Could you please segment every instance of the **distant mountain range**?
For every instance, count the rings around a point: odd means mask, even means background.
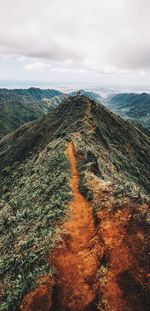
[[[8,133],[16,129],[23,124],[37,119],[41,117],[45,114],[49,112],[55,105],[49,102],[52,98],[58,96],[62,96],[62,93],[56,90],[43,90],[36,88],[31,88],[29,89],[16,89],[12,90],[4,89],[0,89],[0,138],[1,138]]]
[[[55,96],[58,96],[63,94],[63,93],[57,90],[53,89],[43,89],[31,87],[32,88],[26,89],[17,89],[9,90],[5,89],[6,91],[7,92],[16,94],[24,96],[29,96],[36,100],[41,100],[45,98],[49,99]]]
[[[123,118],[128,119],[133,122],[135,126],[140,127],[141,125],[148,129],[150,128],[150,94],[143,93],[141,94],[137,94],[133,93],[129,94],[118,94],[109,96],[106,98],[101,97],[100,95],[93,92],[82,90],[76,91],[69,94],[66,94],[54,89],[41,89],[32,87],[28,89],[15,89],[11,90],[5,89],[0,89],[0,138],[1,138],[8,133],[16,129],[23,124],[37,119],[41,117],[62,103],[62,101],[66,99],[70,96],[83,95],[92,100],[96,101],[97,103],[101,103],[101,102],[114,112],[122,116]],[[145,130],[145,131],[149,136],[149,131]]]
[[[28,122],[33,121],[41,117],[60,104],[63,100],[69,96],[75,96],[79,92],[74,92],[68,95],[57,90],[51,89],[47,89],[43,90],[38,88],[33,87],[28,89],[15,89],[11,90],[5,89],[0,89],[0,139],[5,135],[10,132],[15,130],[22,125]],[[101,98],[99,95],[92,92],[87,92],[83,90],[80,90],[80,94],[85,95],[89,98],[95,100],[99,102]]]
[[[136,121],[142,124],[145,128],[150,128],[150,94],[144,93],[140,94],[130,93],[120,93],[122,94],[118,94],[111,96],[109,96],[106,100],[106,102],[109,108],[120,115],[125,118],[127,118],[130,120]]]

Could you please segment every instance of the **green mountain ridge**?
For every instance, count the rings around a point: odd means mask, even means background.
[[[3,93],[14,94],[25,96],[29,96],[36,100],[42,100],[43,98],[47,98],[49,99],[55,96],[58,96],[63,94],[63,93],[57,90],[53,89],[43,89],[32,87],[31,88],[25,89],[0,89],[0,93],[3,92]]]
[[[43,90],[36,88],[31,88],[29,89],[16,89],[12,90],[4,89],[0,89],[0,138],[12,131],[16,130],[17,128],[25,123],[35,120],[41,117],[56,106],[51,102],[52,98],[57,96],[61,96],[62,93],[56,90]]]
[[[0,138],[1,138],[8,133],[15,130],[16,129],[23,124],[37,119],[41,117],[46,113],[47,113],[47,105],[28,96],[21,96],[13,94],[7,94],[3,95],[0,95]]]
[[[132,148],[134,148],[134,144],[137,149],[135,154],[138,155],[139,160],[141,158],[140,163],[144,162],[144,152],[142,157],[141,150],[145,142],[149,142],[148,136],[142,134],[140,130],[133,126],[127,121],[125,121],[118,116],[110,113],[110,111],[100,104],[96,104],[95,102],[91,101],[91,112],[93,112],[94,116],[90,116],[94,124],[95,130],[96,132],[96,126],[103,143],[107,151],[109,147],[109,152],[114,152],[112,151],[120,145],[120,149],[118,153],[115,151],[117,158],[121,152],[123,161],[124,153],[126,154],[126,145],[130,142],[131,138]],[[88,102],[89,99],[83,96],[76,97],[65,99],[63,103],[43,118],[33,124],[29,125],[29,134],[25,132],[23,135],[23,139],[27,139],[25,140],[28,141],[28,148],[25,143],[25,148],[24,157],[30,147],[37,146],[37,142],[41,141],[46,144],[47,140],[47,132],[50,130],[53,134],[54,129],[58,127],[58,132],[56,137],[62,136],[66,136],[68,131],[70,134],[70,129],[74,126],[76,130],[78,130],[77,125],[81,123],[82,117],[80,120],[80,114],[83,108],[82,101]],[[11,136],[14,144],[14,141],[17,145],[19,140],[20,144],[17,148],[18,149],[24,145],[19,134],[19,128],[18,131]],[[76,104],[75,108],[79,110],[77,113],[77,121],[72,124],[71,120],[68,120],[68,113],[70,119],[70,113],[72,114],[70,109],[74,112],[74,100]],[[66,118],[58,114],[63,109],[64,116],[66,113]],[[56,120],[55,128],[53,122],[53,118]],[[95,112],[97,108],[98,120]],[[32,131],[34,135],[30,135],[30,131]],[[11,138],[9,143],[8,141],[6,142],[11,144]],[[74,120],[75,117],[71,116]],[[69,123],[69,128],[67,123],[67,122]],[[17,153],[17,157],[20,155]],[[78,100],[78,106],[77,103],[77,98]],[[99,117],[101,119],[99,122]],[[148,149],[147,154],[148,156]],[[49,134],[48,137],[49,140]],[[12,155],[13,158],[13,152]]]
[[[63,100],[69,96],[83,95],[90,99],[95,101],[99,103],[103,102],[107,106],[113,111],[118,114],[132,122],[142,131],[141,125],[144,127],[143,132],[148,135],[149,135],[150,120],[149,119],[150,112],[149,111],[150,108],[149,95],[144,93],[142,94],[119,94],[103,99],[100,95],[93,92],[82,90],[76,91],[69,94],[68,95],[59,91],[51,89],[41,89],[32,87],[28,89],[16,89],[12,90],[6,89],[0,89],[0,113],[1,117],[0,124],[0,138],[14,130],[25,123],[35,120],[41,117],[45,114],[59,105]]]
[[[133,120],[137,121],[147,128],[150,128],[150,94],[144,93],[139,94],[131,93],[121,93],[108,97],[106,102],[108,106],[112,111],[116,112],[123,117]]]
[[[2,236],[1,262],[2,294],[3,301],[1,310],[17,311],[24,296],[27,292],[36,286],[38,278],[46,274],[53,275],[53,267],[48,265],[46,259],[53,246],[60,238],[58,224],[65,219],[67,212],[67,206],[72,197],[70,185],[70,165],[65,153],[67,142],[73,139],[75,133],[77,133],[74,140],[78,162],[78,169],[80,177],[80,192],[89,200],[93,200],[93,194],[87,184],[87,175],[94,176],[95,180],[112,183],[114,190],[115,206],[116,210],[124,199],[130,199],[136,202],[147,202],[150,186],[149,182],[150,160],[150,139],[133,125],[117,116],[102,105],[81,96],[71,97],[66,99],[56,108],[40,119],[25,125],[3,138],[0,142],[0,189],[1,195],[0,210],[2,222],[1,232]]]

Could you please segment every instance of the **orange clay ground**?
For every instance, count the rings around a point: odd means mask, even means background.
[[[99,257],[101,253],[98,239],[95,233],[95,229],[91,206],[81,194],[79,190],[79,177],[76,166],[76,161],[74,147],[73,143],[69,141],[66,152],[71,165],[72,176],[71,181],[71,186],[74,197],[69,206],[70,210],[70,216],[69,220],[65,222],[64,227],[67,233],[63,239],[63,243],[59,247],[55,249],[52,255],[52,263],[57,269],[58,273],[57,284],[59,285],[58,302],[59,300],[58,310],[83,310],[94,301],[98,288],[98,279],[95,277],[99,266]]]
[[[127,271],[134,265],[134,261],[127,245],[124,241],[125,231],[125,226],[128,222],[130,217],[130,209],[126,206],[115,213],[110,210],[100,210],[97,216],[100,222],[96,227],[92,209],[92,204],[87,201],[79,191],[79,176],[76,165],[76,156],[73,142],[68,142],[66,152],[66,154],[70,162],[72,175],[71,180],[71,187],[73,194],[73,198],[69,205],[69,218],[64,222],[62,230],[62,241],[57,245],[48,258],[50,265],[54,265],[56,272],[53,281],[49,275],[40,280],[40,285],[25,296],[20,307],[20,311],[94,311],[98,310],[113,311],[124,311],[143,310],[137,308],[131,307],[133,298],[129,296],[131,303],[126,302],[123,291],[119,285],[118,276],[125,271]],[[136,243],[142,243],[143,239],[143,234],[136,236]],[[128,241],[134,243],[135,236],[133,234]],[[104,266],[103,273],[100,267]],[[140,276],[137,271],[138,279]],[[107,261],[107,269],[105,265]],[[97,302],[101,300],[101,304]]]

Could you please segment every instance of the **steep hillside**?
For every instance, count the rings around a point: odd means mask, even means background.
[[[4,93],[0,92],[0,138],[10,132],[13,131],[23,124],[37,119],[41,117],[46,113],[48,112],[48,108],[46,102],[45,104],[39,101],[34,100],[32,97],[26,96],[22,96],[11,93],[6,94],[4,91]]]
[[[20,310],[25,311],[109,311],[149,311],[148,258],[148,234],[149,226],[148,217],[150,154],[150,139],[138,129],[114,114],[101,105],[80,95],[66,99],[55,109],[41,119],[23,126],[0,141],[0,172],[1,212],[2,225],[1,230],[2,236],[1,283],[2,301],[1,310],[10,311]]]
[[[146,128],[150,128],[150,94],[142,93],[143,94],[127,93],[121,93],[123,94],[119,94],[112,96],[110,96],[107,100],[108,107],[110,107],[114,112],[118,112],[121,116],[138,121],[139,122]]]
[[[35,120],[41,117],[52,109],[61,102],[62,99],[59,99],[59,95],[61,97],[65,96],[60,91],[50,89],[44,90],[37,88],[30,88],[28,89],[16,89],[12,90],[4,89],[0,89],[0,138],[1,138],[8,133],[15,130],[20,126],[27,122]]]
[[[47,104],[47,105],[49,109],[50,110],[56,107],[60,104],[61,104],[64,99],[67,98],[68,98],[69,95],[68,95],[62,94],[64,95],[54,96],[53,98],[49,99],[46,98],[42,100]]]

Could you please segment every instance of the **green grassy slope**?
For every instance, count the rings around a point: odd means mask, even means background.
[[[28,96],[21,96],[13,94],[0,94],[0,138],[12,131],[13,131],[23,124],[37,119],[43,116],[48,110],[47,104],[45,102],[45,104],[39,101],[37,101],[32,98]]]
[[[35,120],[41,117],[55,107],[51,101],[54,96],[59,97],[62,93],[56,90],[50,89],[44,90],[37,88],[30,88],[28,89],[16,89],[12,90],[6,89],[0,89],[0,138],[1,138],[8,133],[15,130],[20,126],[27,122]]]
[[[110,96],[107,101],[108,106],[114,111],[117,112],[124,117],[140,122],[144,127],[149,128],[150,128],[150,94],[142,93],[143,94],[127,93],[121,93],[123,94],[119,94],[112,96]]]

